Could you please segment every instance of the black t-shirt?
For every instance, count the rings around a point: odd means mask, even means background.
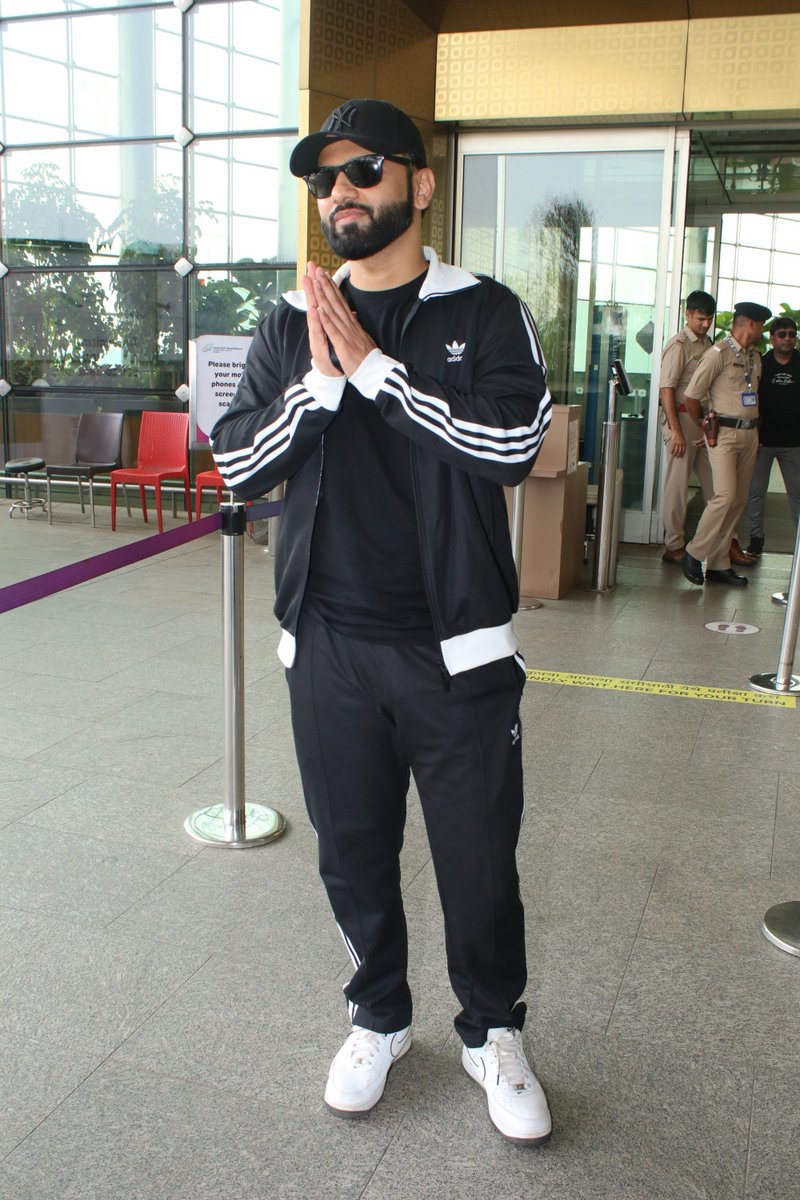
[[[340,410],[324,435],[322,481],[312,541],[310,572],[303,604],[342,634],[373,641],[415,644],[433,640],[433,624],[425,592],[411,474],[410,443],[386,423],[374,403],[347,383]],[[347,282],[342,287],[343,294],[362,325],[383,352],[399,359],[403,323],[421,288],[422,276],[407,284],[384,292],[361,291]]]
[[[762,445],[769,447],[800,447],[800,353],[795,349],[789,363],[785,365],[778,363],[772,351],[765,353],[762,362],[762,374],[759,386],[759,407],[761,419],[759,439]]]

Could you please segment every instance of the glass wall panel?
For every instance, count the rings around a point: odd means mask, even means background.
[[[658,269],[665,155],[662,149],[603,151],[512,153],[497,155],[464,153],[461,265],[496,275],[527,301],[536,319],[549,371],[548,378],[555,401],[582,405],[581,456],[597,469],[611,360],[623,359],[634,390],[620,401],[623,507],[631,512],[643,512],[650,382],[653,360],[653,331],[658,301]]]
[[[183,252],[183,152],[175,142],[159,143],[132,143],[8,151],[3,157],[3,260],[7,265],[50,266],[78,263],[97,264],[130,260],[173,264]]]
[[[7,350],[7,380],[15,387],[79,385],[83,388],[136,388],[174,390],[183,380],[185,351],[183,339],[183,282],[174,271],[126,270],[29,273],[11,275],[6,292]]]
[[[296,138],[252,137],[239,139],[207,139],[195,141],[190,148],[190,223],[196,238],[196,260],[205,263],[237,262],[243,260],[293,262],[296,234],[297,182],[288,170],[288,158]]]
[[[0,27],[0,76],[3,82],[2,141],[6,144],[54,141],[76,141],[104,137],[172,135],[181,125],[181,14],[172,6],[160,10],[145,8],[117,14],[86,12],[73,16],[26,21],[4,22]],[[162,126],[156,127],[156,109]]]
[[[195,338],[206,334],[245,335],[253,333],[259,322],[275,305],[280,294],[296,286],[296,273],[294,269],[261,269],[245,266],[229,271],[198,271],[192,275],[192,289],[190,335]]]
[[[11,387],[0,406],[5,457],[28,446],[54,448],[54,422],[73,421],[81,410],[111,405],[131,413],[146,407],[181,408],[175,389],[188,382],[188,342],[198,331],[249,333],[296,278],[297,182],[288,173],[288,154],[297,137],[300,0],[195,0],[185,13],[170,0],[0,0],[0,262],[0,375]],[[186,276],[174,271],[177,260],[189,259]],[[183,147],[184,124],[195,139]]]
[[[191,80],[189,124],[194,133],[256,130],[294,127],[298,124],[297,49],[299,34],[299,20],[296,6],[261,0],[235,0],[229,4],[196,5],[189,11]]]

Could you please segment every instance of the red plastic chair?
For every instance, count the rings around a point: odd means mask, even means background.
[[[202,496],[203,490],[209,488],[215,488],[218,504],[222,505],[222,495],[225,484],[220,472],[215,467],[197,474],[195,482],[196,496],[196,519],[200,520],[201,516]]]
[[[159,532],[163,532],[161,484],[167,479],[179,479],[183,481],[188,520],[192,521],[192,510],[188,456],[189,414],[158,411],[143,411],[139,437],[136,468],[124,468],[111,471],[111,529],[116,529],[116,488],[118,484],[138,484],[144,522],[148,521],[144,487],[154,487]]]

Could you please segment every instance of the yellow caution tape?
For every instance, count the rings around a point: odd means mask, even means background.
[[[624,692],[739,703],[796,709],[796,697],[776,694],[760,693],[755,691],[631,679],[532,669],[527,669],[527,681]]]

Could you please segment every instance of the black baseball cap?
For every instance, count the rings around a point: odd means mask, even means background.
[[[290,170],[297,178],[309,175],[317,169],[320,151],[329,143],[347,140],[378,154],[407,155],[417,167],[427,166],[425,147],[418,128],[409,116],[389,102],[375,99],[355,99],[342,104],[329,115],[319,132],[306,136],[295,147],[290,158]]]

